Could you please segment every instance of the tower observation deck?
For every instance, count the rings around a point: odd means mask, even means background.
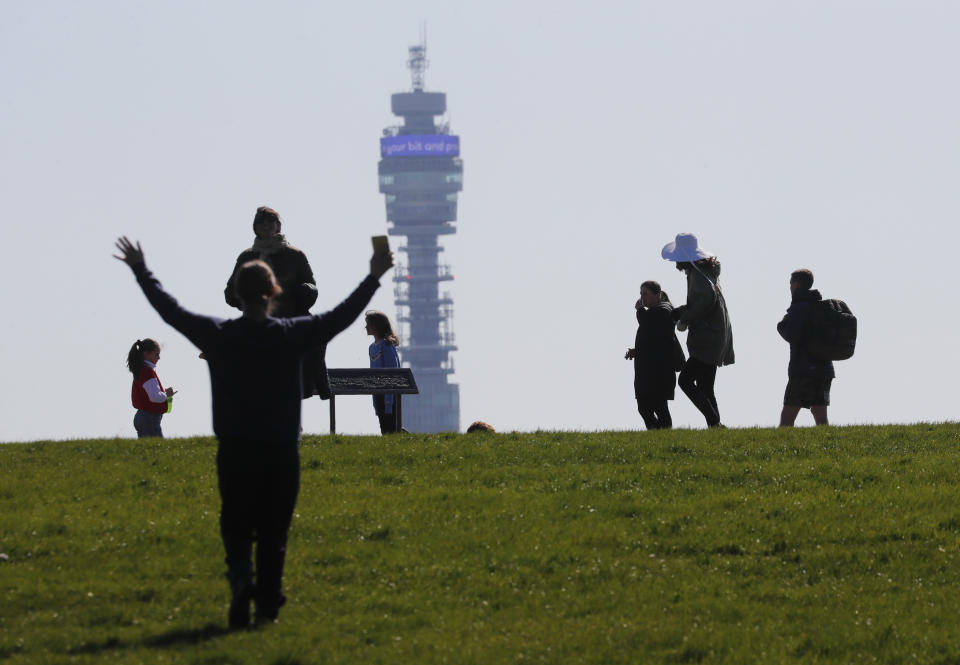
[[[425,42],[409,48],[408,66],[412,75],[412,91],[391,95],[391,112],[403,120],[402,124],[385,128],[380,142],[379,191],[384,194],[389,235],[404,237],[407,241],[396,249],[407,256],[398,260],[393,278],[395,301],[401,341],[400,354],[403,364],[413,369],[420,391],[419,395],[405,397],[403,404],[404,427],[415,432],[459,431],[459,386],[449,380],[454,371],[452,352],[457,350],[453,328],[453,299],[448,291],[440,289],[455,278],[449,266],[440,262],[439,236],[456,233],[457,194],[462,188],[463,165],[459,155],[459,136],[449,134],[449,125],[435,119],[446,112],[446,93],[424,91],[424,72],[427,66]]]

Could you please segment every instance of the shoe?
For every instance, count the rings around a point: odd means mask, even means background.
[[[255,617],[254,623],[254,627],[259,628],[270,624],[274,624],[278,623],[278,613],[275,613],[270,616],[263,614],[257,613]]]
[[[250,603],[253,598],[255,589],[252,583],[248,582],[233,586],[230,607],[228,613],[228,625],[230,629],[240,629],[247,628],[250,624]]]
[[[271,602],[265,602],[257,599],[255,603],[256,608],[255,613],[255,625],[260,626],[267,624],[275,624],[278,620],[279,609],[285,604],[286,598],[281,593],[279,597],[272,599]]]

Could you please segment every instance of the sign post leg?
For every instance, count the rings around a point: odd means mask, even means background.
[[[331,395],[329,400],[330,406],[329,405],[330,413],[330,433],[335,435],[336,431],[335,402],[335,395]]]
[[[396,432],[399,433],[403,431],[402,424],[402,395],[398,393],[395,396],[395,412],[396,428]]]

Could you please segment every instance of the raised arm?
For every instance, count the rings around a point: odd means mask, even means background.
[[[379,285],[379,279],[394,265],[392,252],[388,251],[374,254],[370,260],[370,273],[350,295],[334,309],[315,317],[314,331],[311,336],[316,344],[327,342],[352,324],[355,319],[363,312]]]
[[[115,245],[121,254],[119,255],[114,254],[113,257],[126,263],[132,268],[141,265],[145,265],[144,255],[139,240],[135,244],[129,240],[127,236],[122,236],[116,241]]]
[[[179,305],[175,298],[164,291],[161,284],[147,268],[145,263],[144,254],[139,242],[135,244],[125,236],[117,239],[116,246],[120,254],[113,257],[126,263],[130,267],[149,302],[162,318],[166,322],[184,335],[202,351],[206,348],[219,326],[219,320],[190,312]]]

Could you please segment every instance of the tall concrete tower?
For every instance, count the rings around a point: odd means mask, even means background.
[[[459,431],[459,385],[449,382],[454,370],[452,352],[457,350],[453,328],[453,300],[449,292],[439,290],[455,278],[449,266],[440,263],[439,236],[454,234],[457,211],[457,194],[462,188],[463,165],[459,155],[459,136],[449,134],[449,124],[436,120],[446,112],[446,93],[424,92],[424,73],[427,66],[426,44],[424,39],[420,45],[409,48],[408,66],[412,75],[412,91],[391,95],[391,112],[403,120],[402,124],[386,128],[380,141],[379,190],[385,197],[388,234],[407,239],[396,251],[406,253],[406,260],[399,259],[395,271],[395,302],[401,340],[400,354],[403,364],[412,368],[420,390],[420,395],[404,397],[403,417],[405,429],[416,432]]]

